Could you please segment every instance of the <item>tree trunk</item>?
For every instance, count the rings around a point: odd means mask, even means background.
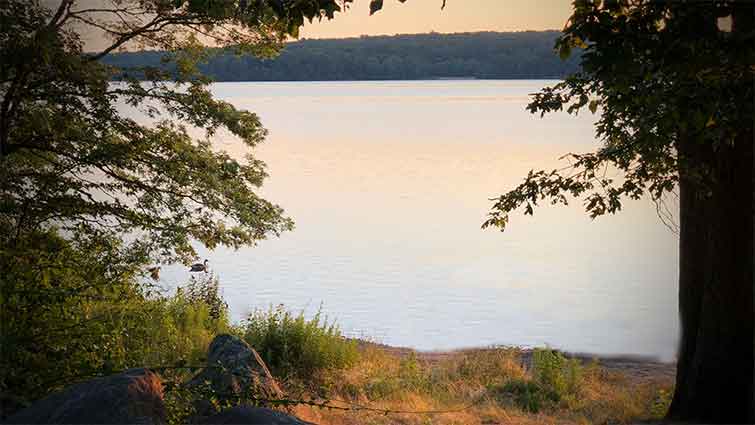
[[[733,145],[713,147],[710,143],[681,139],[678,146],[680,158],[709,170],[711,174],[703,179],[686,171],[680,171],[680,245],[679,302],[681,333],[675,392],[667,418],[676,421],[714,423],[753,423],[755,412],[753,397],[753,346],[755,342],[753,324],[753,217],[753,127],[751,123],[743,129]]]
[[[667,418],[674,421],[714,423],[755,423],[755,358],[754,354],[755,336],[753,305],[755,301],[753,274],[753,247],[755,208],[753,188],[755,184],[753,149],[755,137],[751,105],[742,105],[743,111],[750,111],[733,144],[702,142],[681,136],[677,146],[680,160],[680,177],[679,302],[681,333],[675,392]],[[754,29],[755,9],[750,5],[734,6],[732,35],[745,34]],[[743,89],[752,88],[755,83],[749,73],[749,81],[741,81]],[[702,170],[707,173],[702,176],[697,173]]]
[[[696,163],[708,163],[713,171],[714,182],[707,188],[695,178],[682,175],[680,181],[680,252],[679,303],[681,327],[681,342],[679,351],[675,392],[668,418],[672,420],[713,423],[751,423],[755,415],[753,399],[753,233],[753,134],[751,128],[738,138],[734,147],[721,147],[716,153],[708,146],[686,146],[688,157],[697,158]]]

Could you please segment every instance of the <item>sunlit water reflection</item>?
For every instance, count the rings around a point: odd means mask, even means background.
[[[497,344],[548,345],[569,350],[605,354],[629,353],[673,358],[678,325],[676,310],[677,237],[660,222],[652,202],[628,202],[620,215],[589,220],[577,200],[571,207],[541,207],[533,217],[514,216],[506,233],[479,230],[492,197],[517,184],[530,168],[552,168],[567,165],[558,159],[563,153],[588,151],[597,147],[589,112],[576,117],[558,114],[541,119],[524,111],[529,96],[551,81],[415,81],[385,82],[220,83],[212,88],[218,97],[258,113],[271,135],[257,150],[257,156],[267,162],[270,175],[262,194],[282,206],[296,222],[297,230],[249,249],[202,251],[219,279],[235,320],[252,310],[282,303],[295,310],[305,309],[311,315],[319,306],[350,335],[367,337],[384,343],[430,350]],[[172,267],[162,274],[164,283],[173,287],[189,278],[184,267]],[[215,145],[239,157],[244,151],[237,141],[220,136]]]

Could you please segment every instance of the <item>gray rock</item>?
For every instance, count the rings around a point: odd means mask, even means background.
[[[156,425],[165,423],[165,413],[162,384],[157,375],[145,369],[131,369],[120,374],[91,380],[73,385],[61,391],[52,394],[34,403],[29,407],[18,412],[5,421],[9,424],[144,424]]]
[[[218,335],[210,345],[208,355],[208,366],[186,384],[189,389],[208,385],[218,399],[238,397],[246,394],[257,398],[274,399],[280,399],[285,395],[271,374],[262,359],[256,351],[240,338],[230,335]],[[200,414],[207,414],[200,409]]]
[[[233,424],[242,425],[315,425],[310,422],[304,422],[295,417],[273,410],[265,408],[246,406],[238,406],[224,410],[217,414],[203,419],[197,423],[204,425],[228,425]]]

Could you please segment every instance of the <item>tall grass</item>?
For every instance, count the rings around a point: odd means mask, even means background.
[[[581,425],[593,424],[600,425],[632,423],[661,418],[665,411],[669,383],[657,382],[637,383],[618,372],[610,372],[596,363],[583,364],[551,349],[537,349],[530,353],[516,348],[496,348],[468,350],[441,354],[421,353],[400,349],[387,349],[376,345],[364,344],[360,346],[361,356],[356,364],[339,372],[337,384],[328,390],[325,398],[360,405],[396,411],[411,411],[415,413],[393,413],[386,416],[378,413],[299,409],[298,413],[305,419],[324,424],[339,425],[375,424],[442,425],[477,423],[505,423],[515,425],[550,423]],[[445,412],[429,414],[416,413],[429,410]]]
[[[132,306],[126,314],[133,316],[134,325],[123,334],[119,344],[114,345],[128,358],[125,362],[130,366],[169,367],[178,365],[199,366],[205,363],[208,347],[213,338],[219,334],[230,332],[231,328],[227,308],[217,309],[218,305],[208,304],[205,300],[193,298],[184,291],[178,291],[174,296],[163,298],[147,300],[140,304]]]
[[[583,368],[578,360],[565,358],[561,353],[548,349],[538,348],[533,351],[530,372],[529,376],[520,376],[501,385],[492,387],[492,391],[496,397],[503,400],[507,399],[513,401],[515,405],[527,412],[537,413],[544,409],[551,409],[561,406],[568,406],[579,398]]]
[[[340,329],[334,321],[330,321],[322,314],[321,307],[310,320],[304,316],[304,311],[294,315],[282,305],[268,309],[255,311],[241,324],[241,330],[244,340],[256,349],[274,375],[286,381],[295,381],[301,383],[316,383],[321,384],[327,380],[330,373],[350,367],[355,364],[359,357],[356,341],[346,339],[342,334]]]

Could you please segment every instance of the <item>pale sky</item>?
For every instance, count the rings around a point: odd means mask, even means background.
[[[353,37],[363,35],[385,35],[434,32],[445,33],[483,31],[512,31],[553,29],[562,30],[571,13],[571,0],[447,0],[445,9],[439,10],[443,0],[408,0],[403,4],[396,0],[384,0],[384,9],[369,17],[369,0],[356,0],[345,13],[337,14],[333,21],[306,23],[299,36],[303,38],[332,38]]]
[[[369,0],[355,0],[346,12],[338,13],[332,21],[325,20],[306,23],[300,32],[300,38],[333,38],[356,37],[363,35],[385,35],[427,33],[433,31],[441,33],[488,31],[515,31],[556,29],[561,30],[571,14],[572,0],[447,0],[445,9],[441,10],[442,0],[411,0],[401,3],[397,0],[384,0],[384,8],[373,16],[369,15]],[[89,28],[82,35],[87,51],[99,51],[111,41],[103,37],[99,31]],[[77,0],[75,10],[101,5],[106,0]],[[55,10],[59,4],[60,0],[41,0]]]

